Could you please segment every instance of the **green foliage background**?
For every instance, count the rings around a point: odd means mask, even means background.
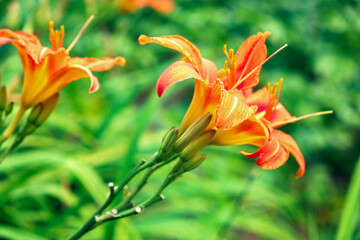
[[[115,0],[12,1],[0,0],[0,27],[33,32],[40,38],[43,45],[48,46],[48,21],[53,19],[58,29],[62,23],[65,27],[65,47],[70,43],[90,15],[94,13],[95,19],[71,52],[71,56],[104,57],[125,56],[127,65],[97,75],[101,83],[101,91],[88,95],[89,82],[83,79],[62,89],[59,106],[46,123],[23,143],[0,167],[0,239],[64,239],[74,233],[103,201],[107,192],[106,181],[119,182],[134,164],[142,157],[147,158],[158,149],[162,135],[172,126],[178,127],[191,99],[193,84],[192,79],[178,84],[168,90],[162,99],[158,99],[155,92],[156,80],[165,68],[180,58],[180,54],[156,45],[139,46],[137,39],[140,34],[152,36],[179,34],[190,40],[200,49],[202,56],[212,60],[221,68],[225,59],[222,48],[225,43],[236,50],[247,37],[260,31],[272,32],[266,43],[270,54],[286,43],[290,45],[264,65],[260,77],[261,87],[284,78],[281,100],[290,113],[297,116],[324,110],[333,110],[335,114],[309,119],[284,127],[284,131],[291,134],[298,143],[305,157],[307,166],[305,176],[295,180],[297,165],[292,156],[285,165],[277,170],[267,171],[258,168],[254,160],[243,158],[237,153],[245,147],[209,147],[204,150],[208,157],[204,164],[193,172],[186,174],[165,191],[166,200],[133,217],[104,225],[86,235],[83,239],[216,239],[220,229],[229,226],[225,239],[334,239],[338,227],[346,193],[360,150],[360,81],[359,77],[360,47],[360,1],[310,0],[300,1],[176,0],[176,11],[164,16],[149,8],[130,13],[118,12]],[[22,66],[15,48],[9,44],[0,47],[0,65],[3,84],[22,76]],[[148,184],[144,198],[156,189],[169,169],[164,169],[154,176]],[[359,206],[356,207],[352,221],[355,227],[352,239],[360,239]]]

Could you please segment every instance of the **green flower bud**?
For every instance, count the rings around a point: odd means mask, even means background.
[[[183,171],[186,172],[190,171],[196,168],[202,164],[206,158],[206,156],[205,154],[201,154],[201,155],[196,156],[191,159],[183,164],[182,167]]]
[[[44,103],[43,101],[43,106],[42,110],[39,115],[36,119],[35,121],[35,125],[38,126],[42,125],[43,121],[44,123],[45,121],[53,111],[57,105],[59,99],[59,95],[58,93],[47,99]]]
[[[165,152],[169,152],[172,148],[175,143],[176,139],[177,141],[179,129],[174,127],[172,127],[164,136],[163,140],[162,141],[161,150]]]
[[[44,104],[40,103],[38,104],[34,107],[32,109],[27,120],[27,122],[31,123],[35,123],[35,121],[39,116],[43,109],[43,105]]]
[[[3,111],[5,109],[7,100],[7,95],[6,88],[5,86],[1,86],[0,89],[0,111]]]
[[[195,156],[196,156],[199,151],[207,145],[208,145],[211,140],[215,134],[216,132],[216,130],[211,130],[204,133],[197,138],[188,145],[181,153],[181,159],[185,162],[189,161],[190,160]]]
[[[177,152],[180,152],[185,148],[206,129],[211,121],[212,117],[212,114],[208,113],[206,113],[201,117],[194,122],[183,134],[179,137],[174,146],[174,150]]]
[[[14,103],[12,102],[10,102],[6,105],[5,110],[5,116],[9,115],[11,112],[12,112]]]

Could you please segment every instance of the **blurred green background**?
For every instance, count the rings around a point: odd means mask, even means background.
[[[155,93],[156,80],[165,68],[180,58],[180,54],[156,45],[139,46],[137,39],[140,34],[155,36],[178,34],[190,40],[200,49],[202,56],[212,60],[221,68],[225,59],[222,48],[225,43],[236,50],[247,37],[261,31],[271,31],[271,35],[266,42],[270,54],[286,43],[288,47],[264,65],[260,77],[260,87],[284,78],[281,101],[292,115],[299,116],[323,110],[333,110],[335,114],[308,119],[282,128],[296,140],[306,159],[306,172],[303,178],[295,179],[297,165],[292,156],[282,168],[270,171],[259,169],[254,160],[244,158],[237,153],[245,147],[209,147],[204,150],[208,157],[201,167],[179,179],[164,192],[166,200],[147,209],[144,213],[119,221],[106,224],[85,235],[84,239],[320,239],[335,239],[346,194],[360,151],[360,88],[359,70],[360,54],[360,4],[358,0],[252,1],[224,0],[175,0],[177,8],[171,13],[164,16],[149,8],[127,13],[118,10],[116,0],[57,1],[53,0],[19,1],[0,0],[0,28],[34,32],[45,46],[50,46],[48,39],[48,22],[53,19],[57,30],[62,23],[65,27],[65,47],[71,42],[89,16],[94,13],[95,18],[71,52],[71,56],[104,57],[124,56],[127,61],[126,67],[117,67],[108,72],[96,73],[101,83],[101,91],[88,95],[89,81],[84,79],[69,85],[62,90],[59,106],[45,124],[25,141],[0,167],[0,239],[64,239],[74,233],[106,198],[108,180],[118,183],[135,163],[142,157],[148,158],[158,149],[162,135],[172,126],[179,126],[190,102],[193,90],[193,79],[180,83],[169,89],[160,100]],[[22,76],[21,62],[16,50],[11,44],[0,47],[0,66],[3,85]],[[170,168],[161,171],[153,176],[140,200],[151,194]],[[352,212],[353,233],[351,239],[360,239],[359,205]]]

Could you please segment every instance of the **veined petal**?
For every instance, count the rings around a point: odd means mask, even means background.
[[[156,88],[157,90],[158,96],[161,97],[164,91],[171,86],[176,83],[184,80],[190,78],[201,79],[201,77],[196,70],[192,64],[182,61],[177,61],[169,66],[160,76],[157,82]]]
[[[240,81],[240,83],[237,83],[237,89],[240,89],[252,87],[258,84],[261,67],[260,67],[255,71],[248,76],[247,75],[266,59],[267,49],[265,43],[266,38],[270,35],[269,31],[264,33],[259,33],[256,35],[251,36],[246,40],[242,44],[237,51],[235,55],[236,59],[236,65],[237,81]],[[242,79],[246,77],[246,79]]]
[[[186,61],[194,65],[195,69],[199,72],[203,72],[201,71],[202,63],[202,59],[199,51],[194,44],[193,44],[188,40],[181,36],[177,35],[173,35],[157,37],[149,37],[145,35],[141,34],[143,35],[140,35],[138,40],[141,45],[143,45],[149,43],[156,43],[179,52],[184,55]]]
[[[122,66],[124,66],[126,62],[125,58],[121,57],[109,58],[107,57],[99,59],[95,58],[83,58],[75,57],[70,59],[69,64],[72,65],[81,65],[93,71],[99,72],[106,71],[112,68],[117,65]]]
[[[264,169],[269,170],[275,169],[283,165],[287,160],[289,156],[289,150],[282,145],[280,143],[277,139],[276,136],[272,136],[271,140],[265,145],[261,147],[261,150],[260,155],[257,161],[258,166],[259,166]]]
[[[302,176],[305,172],[305,161],[303,156],[296,142],[290,135],[284,133],[284,132],[275,129],[272,134],[280,143],[282,145],[286,147],[294,157],[299,165],[299,168],[296,174],[297,179],[298,178]]]
[[[241,95],[237,94],[234,92],[230,92],[225,89],[222,89],[221,97],[219,106],[217,110],[217,116],[215,124],[218,129],[222,129],[224,130],[229,129],[239,124],[254,114],[257,110],[257,106],[253,106],[249,107],[244,103],[244,99],[241,99]]]

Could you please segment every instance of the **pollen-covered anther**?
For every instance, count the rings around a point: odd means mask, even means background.
[[[57,50],[59,48],[63,47],[64,38],[65,32],[65,30],[63,24],[60,28],[60,30],[55,30],[54,32],[54,23],[55,22],[51,21],[49,23],[49,41],[51,42],[52,48],[53,50]]]

